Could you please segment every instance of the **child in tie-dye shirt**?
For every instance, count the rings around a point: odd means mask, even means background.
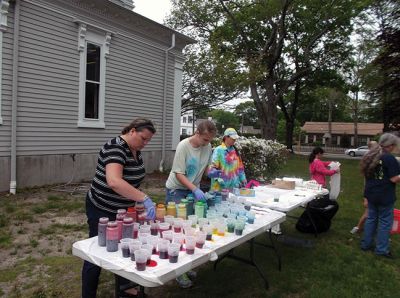
[[[212,157],[211,165],[208,174],[211,179],[211,185],[210,190],[216,191],[220,191],[223,189],[230,189],[245,186],[247,182],[242,161],[237,151],[234,146],[235,141],[239,137],[235,129],[229,128],[225,130],[223,138],[223,143],[219,146],[215,148]]]

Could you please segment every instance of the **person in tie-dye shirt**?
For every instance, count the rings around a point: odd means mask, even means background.
[[[227,128],[224,133],[222,144],[214,149],[212,157],[211,165],[209,169],[208,175],[211,179],[211,185],[210,190],[216,191],[220,191],[223,189],[230,189],[244,187],[247,183],[243,165],[240,155],[234,145],[235,141],[239,136],[234,128]]]

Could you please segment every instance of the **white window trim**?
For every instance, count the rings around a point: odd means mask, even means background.
[[[6,30],[8,26],[7,22],[7,18],[9,6],[9,1],[7,0],[3,0],[1,1],[0,2],[0,125],[4,124],[3,123],[2,112],[2,75],[3,75],[2,71],[3,51],[2,53],[3,45],[3,32],[6,31]]]
[[[80,54],[79,92],[79,112],[77,126],[85,128],[105,128],[104,116],[105,104],[105,87],[106,65],[106,59],[109,54],[109,47],[111,39],[111,32],[101,33],[94,30],[88,30],[88,25],[84,23],[79,22],[78,43],[78,50]],[[85,118],[85,102],[86,70],[87,48],[87,42],[89,42],[100,46],[100,76],[99,99],[99,108],[98,119],[91,119]]]

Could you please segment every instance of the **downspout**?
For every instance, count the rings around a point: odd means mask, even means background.
[[[163,172],[164,168],[165,152],[166,151],[165,147],[166,129],[165,130],[166,124],[166,117],[167,95],[167,91],[168,73],[169,51],[173,49],[175,46],[175,32],[174,34],[173,32],[172,37],[171,47],[165,50],[165,58],[164,75],[164,79],[163,100],[163,104],[162,125],[162,153],[161,160],[159,166],[159,172]]]
[[[12,92],[12,99],[11,122],[11,157],[10,184],[10,194],[16,194],[16,188],[17,184],[16,177],[16,150],[17,128],[17,112],[18,90],[18,83],[19,49],[19,30],[20,8],[20,0],[15,0],[14,17],[14,29],[13,33],[14,37],[13,44],[13,59]]]

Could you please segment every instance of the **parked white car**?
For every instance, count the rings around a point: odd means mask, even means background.
[[[366,154],[369,151],[368,146],[361,146],[357,148],[347,149],[345,150],[345,154],[353,157],[358,156],[362,156]]]

